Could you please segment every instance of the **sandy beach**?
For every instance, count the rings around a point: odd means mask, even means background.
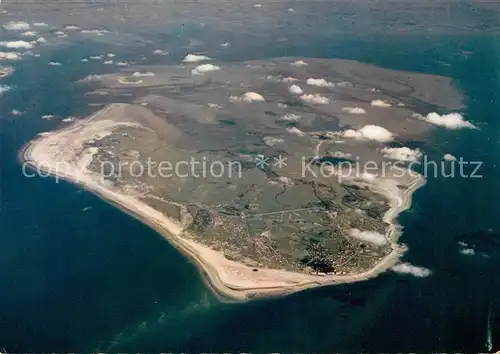
[[[85,131],[93,125],[93,119],[99,115],[104,114],[111,108],[107,107],[88,118],[74,123],[60,130],[42,135],[30,142],[20,151],[19,160],[31,169],[47,173],[55,177],[75,184],[111,203],[154,229],[191,260],[198,268],[207,284],[223,300],[243,301],[255,298],[283,295],[314,287],[362,281],[375,277],[388,270],[396,264],[405,250],[404,246],[396,244],[402,229],[396,221],[398,214],[411,207],[411,194],[425,183],[424,178],[416,173],[410,187],[406,189],[397,188],[396,184],[380,184],[373,187],[377,192],[385,195],[390,202],[391,207],[383,218],[390,225],[387,237],[392,241],[392,252],[371,269],[365,272],[353,275],[317,275],[270,269],[250,267],[227,259],[222,254],[194,241],[178,222],[173,220],[134,196],[101,182],[99,177],[86,169],[89,159],[89,151],[85,151],[78,161],[74,159],[66,160],[64,172],[60,169],[62,145],[67,147],[68,142],[75,144],[86,135]],[[107,129],[113,129],[112,121],[101,121],[100,127],[108,125]]]

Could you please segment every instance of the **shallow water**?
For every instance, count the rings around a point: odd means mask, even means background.
[[[286,56],[311,56],[354,59],[392,68],[451,76],[467,98],[465,116],[481,127],[481,132],[436,130],[436,145],[426,153],[438,159],[446,152],[483,162],[481,179],[430,179],[425,187],[415,193],[412,209],[400,216],[405,229],[402,241],[411,247],[404,260],[432,269],[432,275],[424,279],[390,273],[364,283],[316,289],[286,297],[243,304],[220,304],[204,285],[195,268],[155,232],[111,206],[77,187],[48,179],[23,177],[16,159],[17,150],[36,134],[57,127],[57,120],[40,120],[45,113],[60,116],[88,114],[92,109],[86,105],[85,87],[74,85],[75,80],[97,71],[110,70],[95,63],[80,65],[79,58],[102,52],[114,52],[130,60],[140,60],[141,53],[132,49],[89,41],[49,48],[38,58],[30,58],[16,63],[16,74],[1,82],[16,88],[0,97],[0,248],[3,252],[0,262],[0,344],[7,352],[88,350],[125,351],[242,351],[483,351],[486,339],[488,308],[493,314],[493,348],[500,346],[499,285],[495,272],[500,260],[495,252],[468,256],[460,255],[456,237],[464,233],[491,229],[498,232],[500,225],[496,215],[499,205],[498,173],[499,113],[499,39],[492,34],[474,36],[432,35],[339,36],[334,39],[308,33],[306,40],[275,43],[275,38],[261,36],[248,38],[245,50],[236,45],[217,55],[224,60],[239,60]],[[202,49],[214,48],[218,40],[209,41],[210,34],[171,35],[151,33],[157,47],[167,47],[180,55],[192,38],[200,40]],[[28,113],[21,117],[13,117],[7,113],[14,108]],[[51,59],[64,62],[60,68],[45,66]]]

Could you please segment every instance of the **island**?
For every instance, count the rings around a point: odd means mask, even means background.
[[[97,195],[153,228],[195,264],[209,287],[223,299],[240,301],[287,294],[314,287],[361,281],[378,276],[398,263],[406,248],[399,240],[402,230],[397,220],[399,214],[410,207],[413,193],[426,182],[415,169],[432,137],[436,125],[426,118],[430,112],[448,112],[462,109],[462,97],[449,78],[387,69],[350,60],[309,58],[279,58],[239,63],[216,62],[205,56],[192,55],[183,65],[131,66],[114,73],[90,76],[78,83],[103,94],[86,96],[101,108],[89,117],[70,121],[58,130],[41,134],[22,148],[19,156],[22,163],[33,174],[42,172],[73,183]]]

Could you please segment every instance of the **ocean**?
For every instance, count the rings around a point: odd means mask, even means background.
[[[313,289],[289,296],[245,303],[222,303],[208,290],[195,267],[155,232],[109,204],[73,185],[48,178],[25,178],[17,159],[18,150],[38,133],[57,128],[59,119],[41,120],[41,116],[51,114],[57,117],[88,115],[93,108],[87,106],[84,86],[74,84],[80,78],[106,69],[96,63],[80,64],[80,58],[102,52],[113,52],[134,58],[134,52],[89,41],[47,49],[40,57],[29,57],[15,63],[16,73],[1,82],[14,88],[0,97],[0,313],[0,347],[7,352],[78,351],[135,352],[182,351],[241,351],[264,352],[274,351],[317,352],[483,351],[500,348],[500,282],[496,273],[500,257],[492,239],[500,231],[499,206],[500,78],[500,39],[492,35],[417,35],[387,34],[383,36],[357,36],[328,38],[275,45],[271,39],[255,41],[250,52],[229,51],[218,57],[227,61],[289,56],[302,56],[355,59],[389,68],[450,76],[466,98],[464,116],[480,127],[480,131],[436,129],[435,144],[425,150],[429,156],[440,159],[446,151],[470,161],[480,161],[482,178],[430,178],[427,184],[414,194],[412,208],[399,217],[405,232],[400,240],[410,248],[403,260],[431,269],[432,274],[424,278],[387,273],[375,279],[361,283]],[[461,255],[458,241],[477,242],[476,255]],[[61,61],[64,65],[57,67],[46,66],[49,61]],[[12,116],[11,109],[27,112],[22,116]]]

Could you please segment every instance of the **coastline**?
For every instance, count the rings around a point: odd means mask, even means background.
[[[425,183],[425,179],[419,174],[412,172],[414,178],[405,190],[398,189],[398,196],[392,189],[374,185],[373,190],[382,194],[390,200],[391,208],[384,214],[384,220],[390,225],[387,234],[391,241],[392,251],[372,268],[365,272],[352,275],[317,275],[261,268],[256,271],[251,267],[227,259],[220,253],[198,243],[189,238],[178,223],[134,196],[128,195],[111,187],[106,187],[75,168],[73,172],[65,173],[51,167],[47,162],[56,163],[49,154],[43,155],[43,145],[47,139],[66,134],[83,127],[96,117],[110,108],[106,107],[92,116],[56,131],[39,136],[24,146],[19,153],[19,160],[29,167],[74,184],[96,195],[147,225],[156,231],[187,257],[199,269],[203,280],[222,301],[246,301],[251,299],[284,295],[315,287],[363,281],[373,278],[388,270],[399,261],[406,248],[396,243],[403,229],[397,222],[398,215],[411,206],[412,194]],[[40,147],[43,158],[38,160],[32,152]]]
[[[406,190],[402,192],[400,197],[396,197],[390,190],[384,188],[379,185],[373,185],[369,187],[372,191],[389,198],[391,204],[391,208],[383,215],[383,220],[390,225],[386,235],[390,241],[397,242],[402,234],[403,228],[397,221],[398,218],[401,213],[411,208],[412,201],[412,197],[415,192],[426,184],[425,178],[421,175],[414,171],[409,170],[410,174],[413,178]],[[394,202],[397,205],[392,205]]]

